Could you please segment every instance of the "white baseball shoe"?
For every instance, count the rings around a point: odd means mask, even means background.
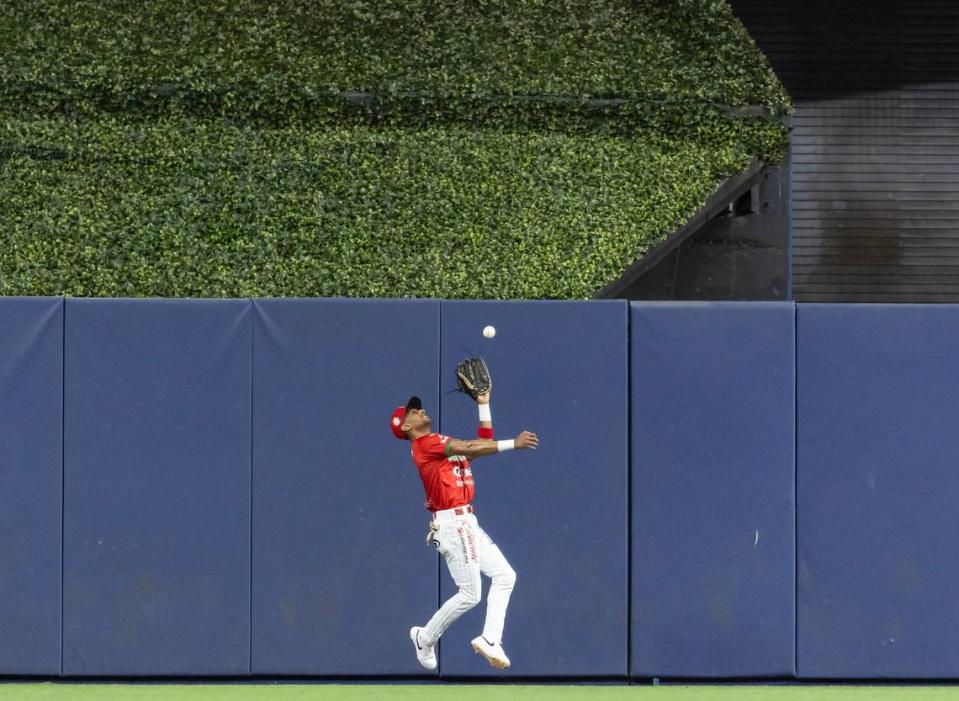
[[[499,669],[507,669],[510,665],[510,660],[506,655],[500,643],[491,643],[481,635],[473,639],[471,644],[473,651],[485,657],[492,667]]]
[[[434,670],[437,666],[437,662],[434,645],[427,645],[421,642],[423,628],[419,627],[412,627],[409,635],[414,647],[418,662],[425,668],[429,670]]]

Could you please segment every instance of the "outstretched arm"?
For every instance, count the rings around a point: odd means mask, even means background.
[[[512,449],[535,449],[538,444],[538,439],[535,433],[527,431],[522,431],[513,439],[506,441],[496,441],[485,439],[479,439],[466,440],[450,439],[446,446],[447,455],[460,455],[472,459]]]
[[[491,391],[477,396],[476,401],[479,412],[479,424],[477,430],[477,437],[481,439],[494,440],[494,434],[492,424],[490,406],[490,399]]]

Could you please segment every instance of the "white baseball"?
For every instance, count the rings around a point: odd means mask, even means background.
[[[496,332],[495,328],[491,325],[487,325],[483,330],[483,336],[486,338],[492,338],[495,336]]]

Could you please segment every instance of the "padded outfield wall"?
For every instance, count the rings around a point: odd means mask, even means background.
[[[955,531],[957,379],[959,308],[748,303],[506,302],[417,300],[141,300],[0,297],[0,674],[52,677],[211,677],[647,679],[651,677],[721,679],[959,678],[953,575],[959,568]],[[438,672],[424,675],[409,648],[407,629],[426,620],[453,588],[443,565],[423,541],[429,517],[407,447],[387,432],[388,413],[411,394],[421,395],[443,433],[471,437],[477,420],[471,400],[452,392],[454,363],[469,351],[486,356],[494,376],[493,415],[498,438],[529,428],[540,434],[541,448],[475,460],[477,516],[518,572],[504,639],[514,667],[497,673],[469,651],[468,641],[481,627],[483,605],[468,613],[443,639]],[[489,323],[498,329],[492,341],[480,334]]]

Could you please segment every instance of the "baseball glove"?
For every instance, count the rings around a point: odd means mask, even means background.
[[[482,357],[474,356],[463,360],[456,366],[456,377],[459,391],[469,394],[474,400],[480,395],[489,392],[492,386],[492,380],[487,366]]]

